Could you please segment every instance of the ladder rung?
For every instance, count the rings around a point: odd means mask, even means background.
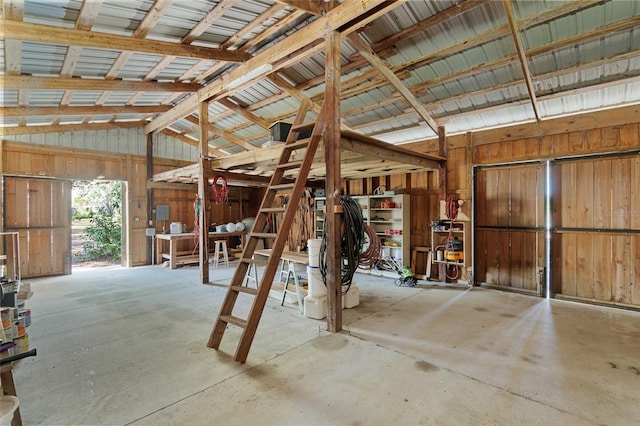
[[[244,293],[256,296],[258,294],[258,290],[253,288],[242,286],[232,286],[231,289],[240,293]]]
[[[260,209],[261,212],[270,213],[282,213],[286,211],[286,208],[284,207],[267,207],[269,208],[264,208]]]
[[[251,238],[269,238],[274,239],[276,238],[278,234],[274,233],[251,233],[250,239]]]
[[[309,145],[309,140],[307,139],[303,139],[293,142],[289,143],[284,146],[284,149],[291,151],[297,150],[305,148]]]
[[[230,315],[223,315],[218,319],[223,322],[234,325],[241,328],[245,328],[247,324],[247,321],[243,319]]]
[[[300,124],[292,125],[290,131],[301,131],[305,130],[312,129],[315,127],[316,122],[312,121],[310,122],[302,123]]]
[[[269,187],[269,190],[276,190],[274,191],[291,189],[294,187],[295,183],[287,183],[283,184],[273,185]]]
[[[298,168],[302,165],[303,161],[299,160],[301,161],[295,161],[287,163],[285,163],[277,165],[277,168],[280,169],[285,170],[289,170],[293,169]]]

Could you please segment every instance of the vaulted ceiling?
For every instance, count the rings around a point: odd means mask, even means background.
[[[324,95],[324,37],[326,30],[341,32],[341,115],[343,128],[394,144],[433,138],[439,125],[453,134],[635,104],[640,101],[640,1],[448,0],[435,1],[331,0],[4,0],[0,30],[3,39],[0,69],[0,135],[143,126],[148,133],[164,132],[195,146],[199,140],[198,103],[209,101],[209,147],[212,156],[223,156],[259,148],[270,139],[270,126],[277,121],[291,121],[301,102],[311,102],[313,112],[319,111]]]

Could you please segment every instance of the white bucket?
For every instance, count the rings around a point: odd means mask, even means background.
[[[309,293],[304,299],[304,313],[305,317],[315,319],[322,319],[326,317],[328,312],[327,303],[327,299],[325,296],[317,298],[312,296]]]
[[[15,411],[17,410],[19,405],[19,401],[17,397],[9,395],[0,396],[0,426],[11,426]]]
[[[348,291],[343,297],[344,308],[350,309],[355,307],[359,305],[359,288],[353,282]]]
[[[308,242],[309,266],[318,267],[320,263],[319,261],[320,257],[320,250],[322,239],[309,239]]]
[[[315,297],[319,297],[326,296],[327,291],[319,268],[315,267],[307,266],[308,286],[308,291],[311,296]]]
[[[170,225],[170,233],[173,234],[179,234],[183,232],[183,224],[180,222],[172,222]]]

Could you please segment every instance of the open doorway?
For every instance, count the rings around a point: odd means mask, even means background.
[[[71,233],[72,259],[72,267],[96,267],[120,265],[122,257],[123,236],[122,229],[122,202],[123,186],[121,181],[97,180],[89,181],[77,180],[72,182]]]

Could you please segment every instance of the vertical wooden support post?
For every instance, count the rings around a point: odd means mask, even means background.
[[[327,254],[327,302],[328,306],[327,325],[328,331],[335,332],[342,330],[341,242],[341,229],[342,215],[336,210],[340,203],[340,186],[341,180],[340,165],[341,161],[340,148],[340,34],[334,31],[327,31],[325,38],[325,102],[324,109],[326,119],[324,141],[326,172],[325,192],[326,196]]]
[[[153,162],[153,134],[148,132],[146,139],[146,173],[147,181],[148,183],[153,176],[154,167]],[[153,218],[153,206],[154,202],[153,197],[153,189],[148,187],[146,191],[147,205],[146,228],[150,228]],[[147,264],[152,264],[152,255],[154,248],[152,238],[147,238]]]
[[[440,202],[446,202],[447,196],[447,168],[446,161],[442,161],[438,170],[439,184],[439,198]],[[445,126],[438,126],[438,156],[445,158],[447,157],[446,135]],[[439,281],[444,282],[446,281],[446,264],[440,263],[438,270],[438,277]],[[440,208],[439,204],[438,208]]]
[[[200,208],[199,221],[200,225],[199,244],[199,253],[200,279],[202,284],[209,283],[208,240],[209,218],[210,195],[208,189],[209,163],[206,159],[208,155],[208,136],[209,116],[208,111],[209,101],[204,101],[199,104],[200,129],[199,158],[198,193],[200,201]]]

